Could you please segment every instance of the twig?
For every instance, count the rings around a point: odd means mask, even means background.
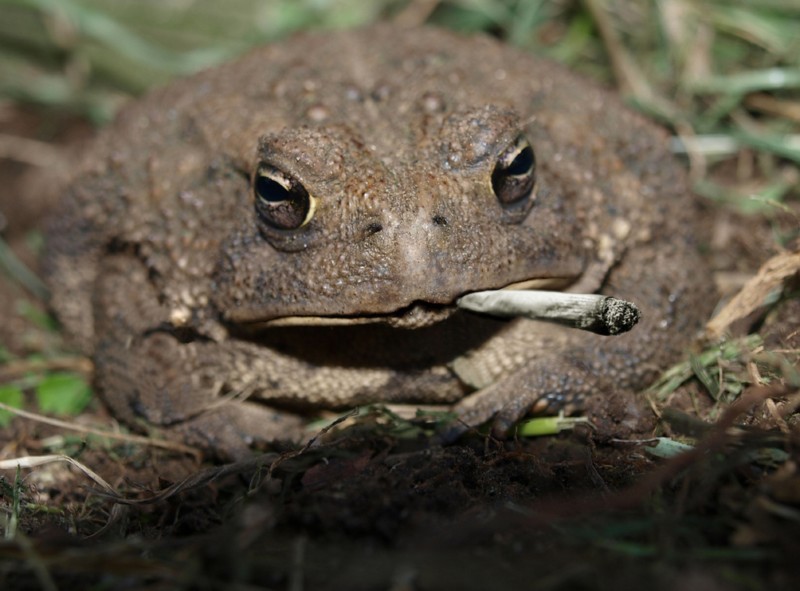
[[[103,495],[118,503],[126,505],[142,505],[158,503],[180,493],[200,487],[231,474],[236,474],[256,469],[268,464],[272,465],[280,456],[274,451],[241,461],[205,469],[190,475],[182,480],[156,492],[147,498],[137,499],[130,499],[123,497],[113,490],[106,490]]]

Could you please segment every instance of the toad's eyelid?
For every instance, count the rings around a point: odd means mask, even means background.
[[[288,191],[291,190],[293,183],[291,178],[280,170],[270,166],[260,166],[257,170],[256,176],[268,179],[275,182]]]
[[[507,161],[503,163],[508,174],[512,176],[523,176],[531,173],[535,165],[535,156],[530,145],[524,145],[518,151],[509,154]]]
[[[519,135],[504,151],[501,155],[500,159],[502,160],[504,165],[511,166],[518,156],[523,153],[526,149],[530,149],[532,152],[532,147],[530,143],[524,135]]]

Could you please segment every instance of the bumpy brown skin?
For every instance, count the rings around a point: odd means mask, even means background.
[[[492,419],[501,431],[542,400],[553,408],[598,389],[641,387],[684,346],[709,310],[706,270],[695,251],[696,216],[682,170],[667,152],[664,132],[623,107],[617,98],[559,67],[485,38],[464,38],[445,31],[381,26],[360,31],[300,35],[153,93],[129,106],[86,153],[49,228],[45,261],[57,314],[81,348],[95,357],[98,387],[117,416],[132,424],[146,423],[226,457],[242,456],[253,443],[296,434],[302,421],[288,410],[346,407],[371,401],[450,402],[466,425]],[[499,287],[533,278],[559,278],[576,292],[600,291],[638,303],[644,319],[629,335],[606,337],[530,321],[501,322],[462,312],[447,314],[454,299],[465,292]],[[257,216],[251,182],[260,161],[296,178],[316,201],[311,222],[296,230],[276,230]],[[531,198],[505,208],[493,192],[491,176],[499,156],[523,133],[536,152],[537,182]],[[343,327],[269,327],[267,321],[289,317],[368,317],[389,321]]]

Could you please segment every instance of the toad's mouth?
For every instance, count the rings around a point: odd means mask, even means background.
[[[349,315],[295,315],[275,318],[264,321],[248,323],[250,328],[297,327],[321,327],[352,326],[378,323],[401,329],[415,329],[427,327],[448,319],[459,309],[455,303],[459,297],[477,290],[469,290],[460,294],[449,303],[444,304],[428,302],[423,299],[414,301],[410,304],[388,313]],[[501,286],[498,290],[563,290],[575,281],[575,277],[549,277],[530,279]]]
[[[503,312],[496,314],[490,309],[472,305],[475,301],[500,300],[501,307],[509,300],[521,304],[514,313],[516,318],[539,319],[549,315],[549,321],[602,334],[616,334],[614,327],[607,323],[598,330],[595,320],[586,325],[580,314],[576,317],[573,300],[615,300],[600,294],[577,294],[572,291],[585,286],[580,282],[564,282],[549,279],[510,284],[498,289],[468,291],[448,303],[416,301],[392,314],[371,315],[307,316],[293,315],[251,323],[236,323],[228,326],[232,337],[274,350],[293,358],[302,359],[315,366],[381,368],[402,366],[409,371],[425,371],[435,366],[445,366],[466,353],[482,346],[507,328],[510,315]],[[549,299],[543,310],[548,314],[531,316],[531,300]],[[636,311],[632,309],[630,322],[622,331],[629,329],[637,318]],[[540,300],[536,313],[543,312]],[[597,305],[590,303],[593,310]]]

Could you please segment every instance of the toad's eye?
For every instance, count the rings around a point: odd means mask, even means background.
[[[519,136],[499,157],[492,173],[491,180],[493,190],[501,205],[506,206],[516,205],[529,197],[533,189],[536,179],[536,164],[533,150],[528,140],[523,136]]]
[[[307,224],[314,215],[314,200],[300,182],[294,178],[271,166],[262,165],[257,170],[253,183],[253,188],[255,195],[255,206],[257,214],[264,223],[271,227],[282,230],[295,230]]]

